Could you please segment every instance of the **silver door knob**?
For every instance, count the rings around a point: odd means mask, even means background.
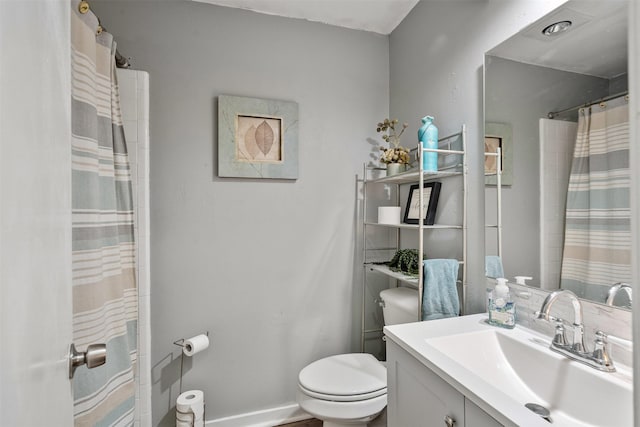
[[[444,422],[446,427],[454,427],[455,425],[455,420],[449,416],[448,415],[444,417]]]
[[[105,364],[107,355],[106,352],[106,344],[92,344],[88,346],[86,352],[78,352],[76,349],[74,344],[71,343],[69,353],[69,379],[73,378],[76,367],[86,364],[89,369]]]

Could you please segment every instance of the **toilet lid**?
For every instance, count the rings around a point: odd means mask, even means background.
[[[299,375],[299,383],[305,389],[317,394],[333,396],[378,395],[386,393],[387,382],[386,369],[383,364],[370,354],[360,353],[354,353],[331,356],[314,362],[302,369]]]

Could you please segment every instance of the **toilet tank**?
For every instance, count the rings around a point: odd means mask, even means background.
[[[380,297],[382,301],[384,322],[386,326],[395,324],[415,322],[419,320],[418,315],[418,291],[407,287],[397,287],[384,290],[380,292]]]

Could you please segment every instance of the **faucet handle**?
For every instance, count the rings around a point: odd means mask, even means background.
[[[603,332],[598,330],[596,333],[595,346],[594,350],[592,354],[592,358],[601,366],[611,368],[609,369],[614,370],[613,366],[613,362],[607,351],[607,335]]]
[[[607,338],[608,338],[606,334],[602,331],[598,330],[596,330],[595,335],[596,336],[595,341],[596,346],[601,345],[605,345],[608,343]]]
[[[555,330],[554,337],[552,341],[553,344],[559,346],[566,346],[567,342],[564,325],[564,320],[559,318],[555,318],[551,319],[555,322]]]

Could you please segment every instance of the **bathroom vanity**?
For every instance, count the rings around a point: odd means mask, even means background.
[[[418,426],[497,427],[503,425],[487,413],[430,369],[425,367],[417,358],[391,340],[387,340],[387,352],[388,362],[387,367],[388,389],[387,417],[389,426]]]
[[[633,425],[633,398],[631,373],[622,365],[615,373],[604,373],[549,350],[550,338],[519,325],[511,330],[492,327],[485,323],[487,315],[482,314],[446,319],[390,326],[384,329],[387,338],[388,426],[479,427],[515,426],[541,427],[556,426],[612,426],[621,427]],[[526,407],[525,404],[536,404],[549,409],[552,424]]]

